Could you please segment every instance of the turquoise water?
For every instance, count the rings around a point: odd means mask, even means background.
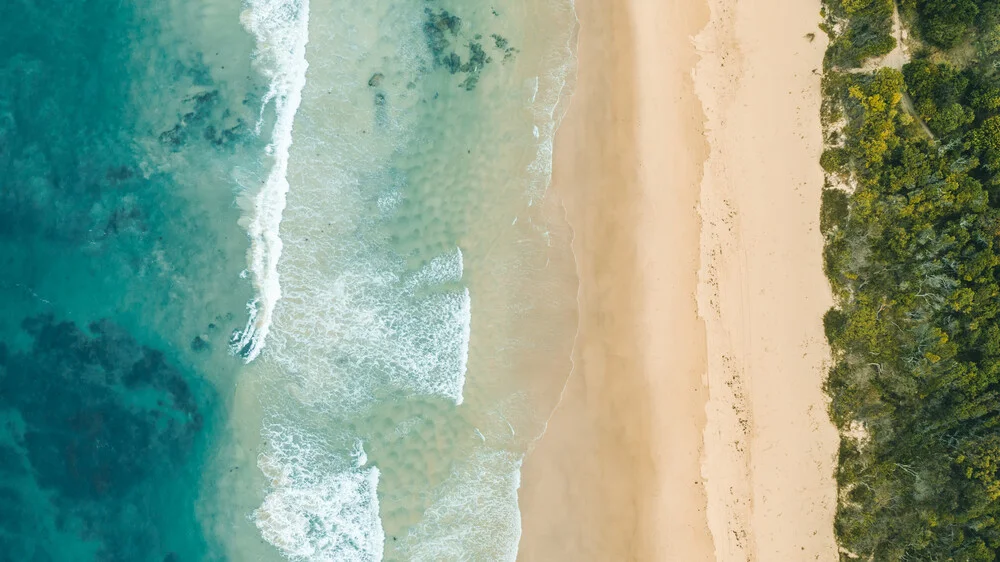
[[[468,0],[377,0],[363,4],[333,0],[182,1],[176,0],[13,1],[0,6],[0,398],[0,560],[512,560],[520,533],[516,493],[522,456],[541,432],[566,376],[575,322],[575,285],[568,229],[547,193],[552,137],[566,94],[575,19],[569,2],[509,0],[488,7]]]

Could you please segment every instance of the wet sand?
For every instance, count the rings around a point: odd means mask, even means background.
[[[563,199],[572,228],[580,286],[578,295],[580,323],[573,359],[575,368],[547,430],[525,462],[520,497],[523,525],[520,560],[708,560],[714,550],[705,517],[706,503],[700,464],[706,400],[704,324],[697,314],[695,297],[699,259],[698,189],[707,148],[702,132],[703,115],[690,76],[697,58],[691,37],[707,23],[707,7],[698,2],[613,2],[578,0],[580,28],[578,77],[569,110],[556,136],[553,191]]]
[[[519,496],[523,526],[519,560],[575,560],[837,560],[832,528],[836,489],[832,477],[837,440],[821,389],[828,357],[820,319],[831,301],[822,269],[822,242],[818,229],[820,187],[819,70],[825,45],[818,29],[819,0],[790,5],[774,0],[576,1],[580,24],[578,76],[568,112],[556,138],[552,193],[563,200],[574,233],[580,324],[573,356],[574,370],[547,430],[525,462]]]

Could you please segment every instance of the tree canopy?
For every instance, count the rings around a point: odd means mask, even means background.
[[[826,236],[826,268],[838,303],[823,319],[835,360],[827,381],[832,417],[842,432],[837,479],[841,491],[835,530],[844,549],[864,559],[994,561],[1000,548],[1000,90],[991,64],[954,64],[930,53],[907,64],[901,72],[885,68],[873,73],[843,73],[830,68],[825,79],[828,102],[841,108],[846,122],[821,161],[829,173],[851,178],[854,191],[826,190],[820,227]],[[925,40],[942,45],[971,33],[995,0],[917,0],[917,24]],[[843,2],[839,8],[850,17],[870,9],[865,2]]]

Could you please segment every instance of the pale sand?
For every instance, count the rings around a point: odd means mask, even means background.
[[[703,256],[698,302],[707,327],[710,399],[705,444],[704,468],[709,500],[708,513],[718,560],[838,560],[832,524],[837,491],[833,477],[838,436],[827,415],[827,401],[821,389],[830,358],[820,318],[833,302],[822,269],[822,241],[818,221],[823,174],[817,162],[822,150],[820,115],[820,76],[825,40],[818,28],[820,0],[711,0],[712,20],[696,41],[703,58],[696,69],[696,87],[708,118],[706,128],[711,150],[701,191]],[[813,42],[805,34],[817,33]]]
[[[580,325],[574,353],[574,372],[545,434],[525,463],[520,493],[523,527],[519,558],[526,561],[707,560],[712,554],[711,538],[706,521],[700,462],[707,393],[704,383],[705,349],[703,322],[698,318],[695,297],[699,259],[698,187],[708,149],[702,134],[703,117],[690,76],[697,58],[691,37],[707,23],[708,9],[697,1],[633,2],[598,0],[577,0],[580,24],[578,80],[567,115],[556,135],[553,191],[563,199],[574,234],[573,246],[580,280],[579,303]]]
[[[553,192],[564,201],[574,240],[579,278],[580,327],[574,354],[574,371],[548,429],[525,462],[520,493],[523,527],[519,560],[585,560],[768,561],[837,560],[832,525],[835,504],[834,463],[838,436],[828,420],[822,387],[828,356],[820,318],[831,302],[823,271],[818,215],[822,182],[819,74],[825,44],[818,28],[819,0],[711,0],[711,22],[702,0],[577,0],[580,31],[578,78],[569,111],[556,137]]]

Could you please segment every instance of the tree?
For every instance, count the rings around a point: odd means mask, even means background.
[[[963,39],[979,13],[979,6],[975,0],[917,0],[917,7],[919,16],[918,26],[924,39],[935,46],[948,49],[955,46]]]
[[[1000,549],[1000,321],[1000,92],[992,66],[971,64],[961,69],[937,52],[932,62],[925,51],[899,73],[886,69],[869,74],[839,74],[826,90],[844,109],[843,148],[830,149],[823,156],[824,166],[856,179],[856,190],[840,199],[825,194],[821,228],[827,238],[826,269],[837,296],[837,306],[824,316],[824,326],[836,359],[825,385],[831,396],[831,416],[842,430],[862,426],[867,434],[863,447],[844,437],[836,477],[842,492],[835,525],[840,544],[863,559],[992,561]],[[948,10],[994,6],[998,1],[942,1],[933,6],[917,0],[918,27],[931,29],[944,24],[961,27],[962,36],[978,23]],[[933,141],[901,119],[900,101],[905,88],[918,112],[935,134]],[[841,5],[852,19],[868,17],[872,4]]]

